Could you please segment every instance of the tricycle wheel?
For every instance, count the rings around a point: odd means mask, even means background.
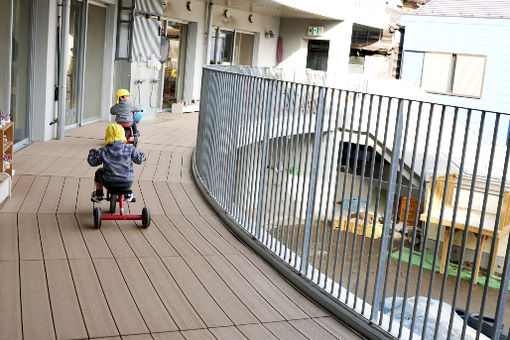
[[[109,210],[110,214],[114,214],[116,210],[117,196],[117,195],[112,194],[110,197],[110,208]]]
[[[94,218],[94,226],[97,230],[98,229],[101,227],[102,215],[102,211],[100,207],[96,207],[93,212]]]
[[[146,228],[150,225],[151,218],[150,217],[150,212],[149,208],[145,207],[142,210],[142,225],[145,229]]]

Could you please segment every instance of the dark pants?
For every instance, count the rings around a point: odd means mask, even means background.
[[[131,186],[132,186],[132,182],[113,182],[105,181],[104,178],[104,169],[102,168],[98,168],[95,173],[94,180],[95,182],[103,184],[108,190],[113,191],[119,191],[130,190]]]
[[[133,119],[133,122],[132,127],[131,125],[134,134],[136,135],[138,132],[137,125],[135,121]]]

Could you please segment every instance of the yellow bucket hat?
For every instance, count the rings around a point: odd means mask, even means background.
[[[104,144],[107,145],[112,142],[119,141],[123,141],[125,144],[127,141],[125,137],[125,133],[124,129],[121,125],[117,124],[112,124],[107,127],[105,135],[105,140]]]
[[[116,103],[119,104],[119,98],[125,96],[129,96],[133,95],[126,89],[120,89],[116,91]]]

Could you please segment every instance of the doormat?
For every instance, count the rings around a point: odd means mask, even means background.
[[[499,289],[501,285],[501,278],[494,275],[491,275],[489,280],[488,287],[494,289]],[[424,261],[423,268],[428,270],[432,270],[433,254],[426,253]],[[448,276],[457,277],[458,271],[458,265],[451,262],[448,266]],[[412,265],[419,267],[422,256],[422,253],[417,251],[413,251]],[[472,270],[463,266],[461,273],[461,280],[471,280]],[[409,263],[410,251],[408,248],[404,248],[402,255],[402,262]],[[482,272],[479,272],[477,284],[484,286],[485,285],[486,277]],[[440,260],[439,256],[436,260],[435,271],[438,272],[440,271]],[[400,251],[395,251],[397,252],[392,253],[391,258],[398,261]],[[510,291],[510,285],[508,290]]]

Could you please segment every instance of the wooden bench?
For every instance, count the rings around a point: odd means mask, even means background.
[[[424,213],[420,215],[420,220],[426,222],[428,218],[429,205],[433,196],[430,218],[430,223],[439,224],[443,197],[445,189],[447,190],[445,200],[442,224],[443,228],[443,243],[440,268],[440,273],[444,273],[445,269],[449,238],[454,236],[455,232],[465,229],[472,180],[472,176],[464,175],[461,181],[458,206],[452,235],[453,214],[458,181],[458,174],[450,174],[447,187],[445,175],[436,177],[434,188],[429,187]],[[500,219],[496,235],[494,235],[495,225],[501,182],[492,179],[487,198],[487,204],[481,232],[480,226],[485,188],[487,179],[478,177],[475,181],[475,188],[468,225],[468,231],[481,238],[480,252],[474,262],[474,282],[477,282],[483,246],[488,238],[496,237],[494,256],[489,273],[493,274],[500,241],[510,233],[510,193],[506,190],[504,194]]]

